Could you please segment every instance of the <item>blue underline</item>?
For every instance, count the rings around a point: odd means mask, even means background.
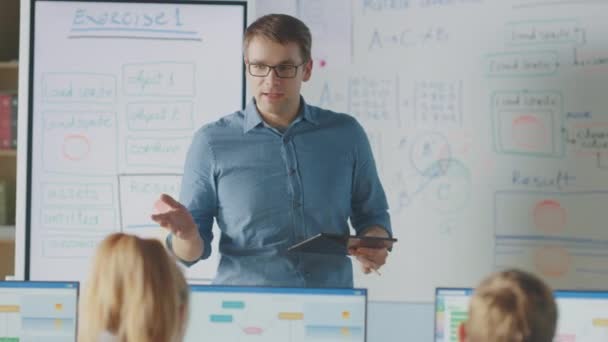
[[[156,228],[161,227],[157,224],[140,224],[136,225],[127,225],[126,227],[127,229],[144,228]]]
[[[138,32],[143,32],[166,33],[177,34],[194,35],[198,33],[195,31],[170,30],[164,29],[157,29],[135,28],[131,28],[109,27],[94,27],[92,28],[72,28],[71,31],[74,32],[80,32],[103,31],[115,31]]]
[[[608,244],[608,240],[590,239],[583,238],[565,237],[550,236],[534,235],[496,235],[496,240],[525,240],[548,241],[556,241],[576,243],[599,244],[601,245]]]

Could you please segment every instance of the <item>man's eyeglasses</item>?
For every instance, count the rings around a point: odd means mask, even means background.
[[[306,63],[306,61],[298,65],[286,64],[281,64],[273,66],[262,64],[247,64],[249,75],[256,77],[266,77],[273,68],[276,76],[280,78],[293,78],[296,76],[298,68]]]

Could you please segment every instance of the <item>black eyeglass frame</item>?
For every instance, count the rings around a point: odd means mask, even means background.
[[[270,73],[272,69],[278,78],[282,78],[286,79],[295,78],[297,74],[298,68],[306,64],[308,62],[304,60],[304,62],[298,65],[284,64],[280,64],[273,66],[268,65],[259,63],[246,63],[248,72],[251,76],[256,77],[267,77]],[[277,70],[278,67],[294,67],[293,76],[281,76]],[[256,66],[263,66],[268,68],[266,74],[262,75],[260,74],[258,75],[251,72],[251,65]]]

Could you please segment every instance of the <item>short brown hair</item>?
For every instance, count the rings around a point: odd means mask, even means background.
[[[531,274],[518,270],[512,269],[497,273],[487,278],[478,286],[470,303],[469,318],[465,324],[466,328],[468,341],[499,342],[552,342],[554,337],[557,318],[557,309],[552,291],[542,280]]]
[[[249,44],[253,38],[260,36],[264,37],[270,40],[284,45],[291,42],[295,43],[299,46],[303,62],[308,62],[311,58],[311,50],[312,40],[309,28],[300,20],[291,16],[283,14],[270,14],[261,17],[248,26],[244,35],[244,51],[246,51]]]

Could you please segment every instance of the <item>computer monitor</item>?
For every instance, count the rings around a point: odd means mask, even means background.
[[[230,342],[234,341],[243,342],[255,341],[274,342],[327,341],[343,341],[362,342],[366,340],[366,325],[367,293],[366,289],[328,289],[256,287],[191,285],[190,314],[185,342],[212,341]]]
[[[554,292],[558,308],[559,315],[555,341],[564,342],[576,342],[580,341],[591,342],[608,341],[608,291],[567,291],[559,290]]]
[[[468,313],[468,306],[473,292],[473,288],[437,288],[435,295],[435,342],[458,342],[458,328],[461,323],[467,319]]]
[[[78,282],[50,282],[28,281],[0,281],[0,341],[31,342],[37,341],[54,342],[76,342],[77,320],[77,308],[79,288]]]
[[[608,341],[608,291],[593,291],[555,290],[554,294],[558,310],[558,320],[555,337],[555,341],[564,342],[575,342],[580,341],[591,342]],[[461,322],[467,318],[470,299],[474,290],[470,288],[437,288],[435,299],[435,342],[451,342],[458,341],[457,329]]]

